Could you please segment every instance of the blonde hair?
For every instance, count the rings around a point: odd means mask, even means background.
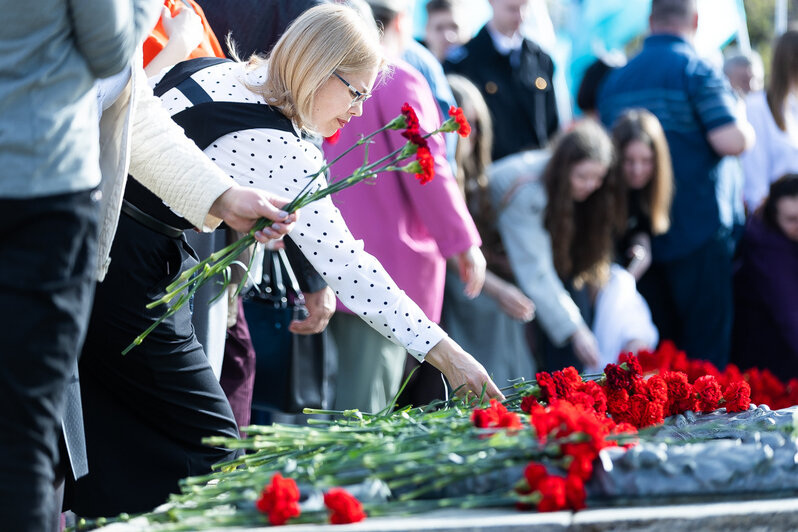
[[[380,44],[380,34],[375,24],[349,6],[334,4],[321,4],[306,11],[291,23],[266,58],[255,55],[250,58],[247,68],[256,69],[266,65],[268,69],[268,79],[264,84],[249,87],[252,91],[261,95],[269,105],[276,107],[302,130],[310,130],[314,127],[310,119],[316,93],[335,71],[344,76],[376,68],[383,69],[385,62]]]

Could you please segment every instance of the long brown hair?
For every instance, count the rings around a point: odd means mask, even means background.
[[[623,113],[617,120],[611,130],[617,156],[613,171],[617,184],[624,197],[627,188],[623,174],[623,162],[625,150],[632,141],[644,142],[652,151],[654,158],[654,174],[649,182],[642,190],[640,195],[642,211],[649,216],[653,235],[665,234],[670,226],[670,211],[673,195],[673,173],[668,143],[659,120],[651,113],[644,109],[632,109]],[[622,230],[626,227],[626,200],[617,207],[620,221],[623,225]]]
[[[588,160],[595,161],[610,167],[613,161],[613,146],[608,134],[598,123],[592,120],[585,120],[578,123],[557,141],[550,159],[542,174],[548,197],[544,220],[545,227],[550,234],[554,266],[561,279],[572,279],[577,288],[586,283],[594,287],[599,287],[605,283],[608,277],[612,245],[613,230],[616,225],[617,189],[614,175],[609,171],[600,187],[582,202],[575,202],[572,195],[570,175],[575,165]]]
[[[775,45],[772,56],[769,87],[766,92],[768,105],[775,122],[781,131],[786,131],[786,121],[784,112],[787,98],[792,88],[798,85],[798,30],[790,29],[779,37]]]
[[[493,209],[488,189],[488,181],[486,170],[491,163],[491,152],[493,140],[493,129],[489,110],[479,90],[472,82],[460,75],[450,74],[447,78],[458,106],[462,107],[469,120],[472,127],[472,133],[468,139],[470,146],[464,141],[458,141],[455,156],[457,168],[456,177],[461,190],[466,198],[471,212],[492,213]],[[492,222],[495,216],[489,215],[487,219]]]

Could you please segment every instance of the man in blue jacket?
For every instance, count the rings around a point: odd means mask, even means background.
[[[733,198],[723,194],[726,179],[732,177],[724,172],[723,157],[739,154],[752,145],[755,135],[746,120],[737,117],[735,98],[722,73],[697,55],[692,43],[698,22],[695,0],[653,0],[650,21],[651,35],[646,39],[642,51],[625,66],[612,72],[599,90],[598,101],[599,114],[605,125],[610,126],[625,109],[643,107],[655,114],[662,124],[670,148],[675,184],[675,194],[671,210],[671,228],[666,234],[653,238],[652,291],[641,285],[641,291],[648,301],[661,338],[670,338],[691,357],[708,360],[722,368],[728,363],[732,320],[731,262],[733,247],[732,229],[722,214],[733,209],[729,203]]]

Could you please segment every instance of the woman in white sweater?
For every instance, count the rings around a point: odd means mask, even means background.
[[[187,474],[197,474],[226,455],[226,450],[202,446],[201,437],[220,433],[234,435],[220,397],[211,393],[213,376],[190,326],[187,309],[156,329],[124,358],[116,355],[162,311],[142,311],[174,277],[195,261],[182,236],[182,230],[194,226],[131,178],[124,196],[132,206],[120,223],[120,231],[126,231],[124,240],[117,238],[112,249],[113,263],[105,282],[111,287],[99,297],[93,318],[98,325],[84,351],[81,372],[90,375],[92,386],[84,390],[90,469],[88,477],[75,483],[83,505],[74,507],[79,514],[92,515],[144,510],[160,502],[156,497],[177,489],[177,480]],[[180,125],[190,115],[209,108],[209,103],[255,106],[269,124],[246,129],[234,128],[212,141],[204,151],[236,184],[261,188],[284,197],[294,197],[323,163],[320,151],[300,136],[302,130],[328,136],[360,113],[383,63],[376,27],[369,26],[349,7],[323,4],[306,12],[286,31],[267,62],[257,61],[248,64],[225,62],[204,68],[180,81],[170,90],[155,89],[168,111]],[[502,397],[482,366],[448,337],[396,286],[378,262],[353,238],[329,197],[305,207],[291,237],[343,302],[386,337],[404,346],[412,354],[437,366],[453,385],[478,393],[487,385],[487,396]],[[93,468],[92,439],[107,461],[123,456],[116,468]],[[215,120],[201,119],[209,130],[232,121],[231,115],[216,116]],[[90,417],[105,424],[90,432]],[[185,61],[167,74],[177,73]]]

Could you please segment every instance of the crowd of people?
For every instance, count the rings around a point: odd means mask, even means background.
[[[321,335],[316,348],[336,352],[332,407],[376,412],[391,404],[406,379],[399,403],[423,404],[455,390],[499,398],[512,379],[570,367],[597,373],[620,353],[654,349],[661,339],[671,339],[692,358],[773,369],[781,378],[798,377],[798,29],[777,38],[766,85],[755,56],[735,53],[721,70],[697,54],[692,44],[698,21],[695,0],[652,0],[649,36],[629,62],[597,61],[586,73],[578,98],[584,117],[566,125],[559,118],[552,56],[521,31],[529,0],[489,0],[493,17],[469,39],[465,0],[428,0],[425,39],[413,40],[409,0],[290,1],[136,0],[68,4],[44,2],[34,23],[27,7],[9,7],[0,39],[8,49],[0,63],[2,198],[13,227],[0,241],[5,260],[0,297],[9,311],[1,327],[6,345],[0,356],[0,504],[10,530],[60,530],[62,509],[91,517],[150,510],[177,490],[179,478],[204,473],[237,451],[201,443],[206,436],[236,437],[251,420],[258,352],[238,290],[213,302],[201,294],[152,331],[139,347],[120,355],[133,338],[158,320],[162,309],[147,309],[179,275],[264,217],[275,223],[256,234],[255,263],[284,248],[289,276],[297,275],[308,313],[289,324],[294,335]],[[417,111],[422,131],[435,131],[452,106],[461,107],[473,130],[467,138],[436,134],[427,139],[436,177],[424,186],[397,170],[291,213],[281,210],[329,160],[337,159],[333,172],[339,178],[361,167],[366,151],[373,161],[405,144],[399,131],[382,131],[365,147],[347,151],[358,139],[391,121],[405,101]],[[235,283],[259,283],[239,274]]]

